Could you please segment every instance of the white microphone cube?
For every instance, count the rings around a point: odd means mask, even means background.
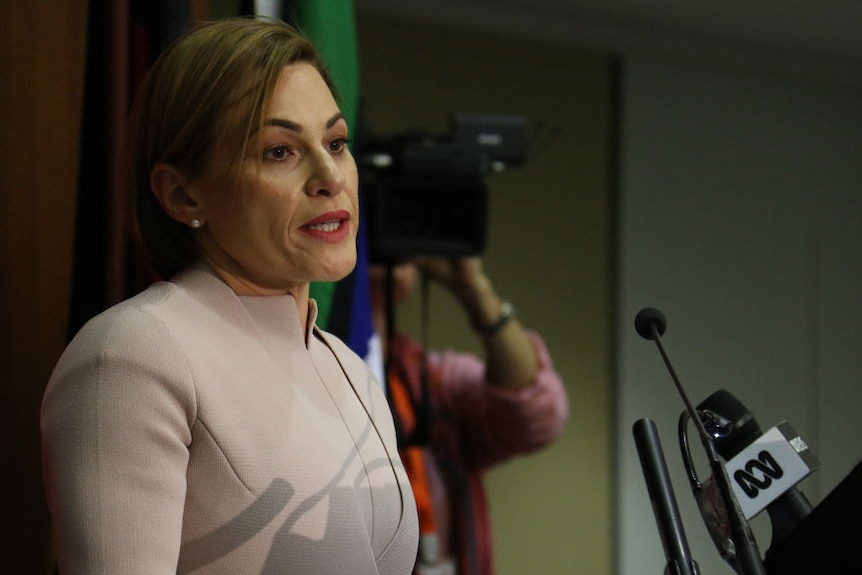
[[[746,519],[754,517],[780,496],[810,474],[819,466],[819,462],[799,435],[786,421],[782,421],[740,452],[724,465],[738,503]]]

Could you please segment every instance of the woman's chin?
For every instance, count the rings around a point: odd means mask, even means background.
[[[324,270],[321,276],[322,277],[316,281],[331,282],[340,281],[346,277],[355,269],[356,263],[355,255],[353,258],[348,258],[343,261],[335,262]]]

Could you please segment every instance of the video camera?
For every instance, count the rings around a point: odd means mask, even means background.
[[[365,204],[370,262],[391,264],[416,255],[464,256],[481,254],[485,249],[488,208],[487,189],[483,178],[489,174],[499,172],[510,166],[522,165],[526,159],[526,120],[519,116],[468,114],[461,113],[452,115],[449,135],[437,136],[421,131],[413,131],[383,139],[371,139],[357,156]]]

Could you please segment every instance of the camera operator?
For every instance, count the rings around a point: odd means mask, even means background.
[[[492,467],[518,455],[537,451],[558,438],[569,416],[566,390],[540,335],[522,326],[511,304],[499,297],[478,256],[438,257],[413,257],[394,264],[371,265],[373,319],[384,346],[388,395],[395,415],[401,453],[417,501],[421,537],[415,573],[419,575],[491,575],[494,571],[489,517],[482,476]],[[464,310],[465,324],[481,341],[484,357],[452,350],[425,350],[419,342],[396,328],[391,320],[392,307],[411,295],[420,273],[448,289]]]

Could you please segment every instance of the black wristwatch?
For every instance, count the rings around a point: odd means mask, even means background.
[[[485,325],[479,325],[473,322],[472,326],[473,330],[484,336],[490,336],[496,333],[508,323],[515,315],[515,310],[512,304],[508,301],[502,301],[499,318],[492,323]]]

